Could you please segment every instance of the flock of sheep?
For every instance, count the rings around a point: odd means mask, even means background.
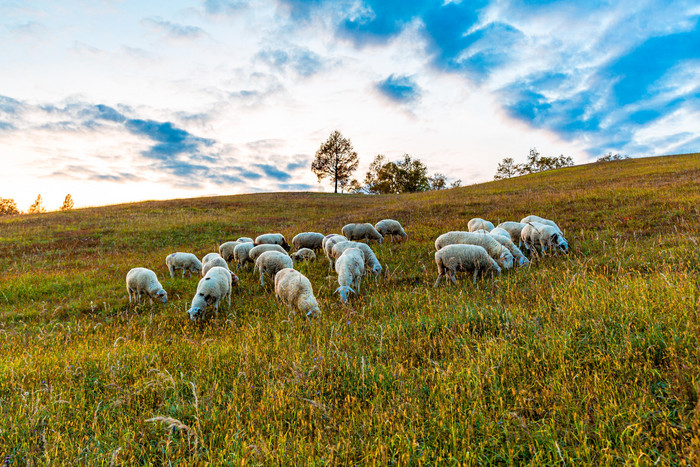
[[[192,321],[203,317],[207,308],[213,306],[217,313],[220,301],[226,298],[230,308],[232,288],[238,284],[238,277],[229,268],[229,263],[235,262],[237,270],[253,262],[255,271],[259,271],[261,285],[265,286],[265,275],[272,277],[276,296],[289,306],[296,308],[308,317],[316,316],[320,311],[309,279],[294,268],[294,262],[316,261],[316,253],[322,251],[329,260],[330,270],[337,272],[339,286],[336,290],[343,302],[347,302],[351,294],[359,294],[362,277],[369,272],[379,276],[383,268],[368,242],[375,241],[381,244],[385,237],[397,242],[406,241],[407,235],[399,221],[385,218],[374,225],[368,223],[344,225],[341,234],[324,235],[316,232],[303,232],[291,239],[296,252],[290,255],[291,248],[281,233],[263,234],[254,239],[246,237],[220,244],[219,253],[209,253],[200,260],[192,253],[175,252],[167,256],[165,261],[172,278],[178,269],[184,278],[186,272],[203,276],[199,282],[188,313]],[[523,250],[531,256],[558,250],[568,253],[569,247],[560,228],[553,221],[532,215],[517,222],[504,222],[495,227],[491,222],[478,218],[471,219],[468,224],[469,231],[453,231],[440,235],[435,242],[438,277],[434,285],[438,286],[441,278],[448,277],[456,284],[456,272],[473,272],[473,282],[482,273],[500,273],[517,265],[526,267],[530,263]],[[142,294],[167,303],[167,294],[152,270],[139,267],[129,271],[126,277],[126,285],[130,302],[134,299],[140,303]]]

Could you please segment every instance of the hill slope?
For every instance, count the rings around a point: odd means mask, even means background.
[[[698,314],[700,154],[585,165],[440,192],[390,196],[277,193],[151,202],[0,219],[0,427],[0,455],[15,461],[158,463],[186,459],[193,462],[306,462],[361,463],[466,461],[535,463],[700,462],[698,387],[700,321]],[[205,323],[192,324],[185,314],[198,280],[169,278],[163,259],[173,251],[191,251],[201,257],[226,240],[272,231],[282,232],[288,239],[300,231],[338,232],[346,222],[373,222],[386,217],[400,219],[410,236],[407,244],[373,246],[386,270],[380,280],[365,279],[361,294],[344,307],[332,293],[338,285],[325,260],[298,268],[311,279],[324,316],[310,324],[275,302],[271,288],[263,289],[250,271],[242,271],[233,306]],[[517,220],[529,213],[555,219],[568,237],[573,252],[474,285],[464,276],[458,286],[431,288],[436,275],[433,241],[442,231],[465,230],[468,219],[477,216],[494,221]],[[129,306],[124,285],[125,272],[138,265],[155,269],[169,295],[168,305]]]

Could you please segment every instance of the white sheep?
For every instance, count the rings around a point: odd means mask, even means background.
[[[511,241],[509,233],[503,229],[496,228],[487,234],[497,239],[496,240],[500,243],[510,251],[514,258],[515,262],[520,266],[530,266],[530,261],[524,255],[518,246],[517,246]]]
[[[301,248],[296,252],[291,254],[290,256],[294,262],[301,262],[306,261],[311,262],[316,261],[316,256],[315,252],[311,249],[307,248]]]
[[[262,244],[255,246],[250,250],[248,254],[251,260],[255,262],[260,255],[265,252],[270,251],[277,251],[286,255],[288,254],[283,247],[277,244]]]
[[[338,234],[333,233],[331,234],[326,235],[322,241],[322,248],[325,253],[326,248],[326,244],[329,239],[336,237],[340,237],[343,241],[348,240],[344,235]]]
[[[392,241],[404,241],[407,239],[407,235],[400,223],[398,221],[391,219],[383,219],[375,224],[375,228],[383,237],[389,236]],[[398,236],[400,240],[396,240]]]
[[[555,222],[535,215],[529,215],[521,219],[520,223],[528,224],[529,223],[539,223],[551,226],[555,228],[559,234],[563,236],[563,232]]]
[[[335,263],[335,269],[338,274],[338,280],[339,286],[334,293],[339,293],[342,301],[347,303],[350,293],[359,293],[360,289],[361,279],[365,271],[365,257],[363,252],[358,248],[348,248],[339,256]]]
[[[538,248],[544,254],[549,247],[554,251],[558,249],[568,254],[569,248],[568,243],[559,230],[554,226],[544,224],[535,222],[531,222],[524,227],[521,233],[522,240],[528,250],[537,254]]]
[[[489,232],[494,229],[494,225],[490,222],[480,218],[472,218],[468,223],[468,231],[473,232],[480,229],[487,230],[485,231]]]
[[[378,276],[382,271],[382,267],[373,250],[366,243],[351,241],[347,241],[345,242],[341,242],[334,245],[331,253],[331,257],[336,260],[341,256],[344,251],[350,248],[357,248],[361,250],[364,255],[365,265],[365,270],[369,272],[369,271]]]
[[[219,255],[227,262],[231,262],[234,258],[234,250],[236,246],[244,242],[236,241],[229,241],[224,243],[219,246]]]
[[[487,234],[459,231],[453,231],[440,235],[435,242],[435,249],[438,250],[448,245],[457,244],[468,244],[477,245],[485,248],[489,254],[499,265],[502,269],[510,269],[513,265],[513,256],[507,248],[502,245],[494,238]]]
[[[461,244],[454,244],[443,247],[435,253],[435,261],[437,265],[438,275],[434,287],[438,287],[441,277],[448,276],[456,285],[456,272],[461,271],[473,271],[473,281],[475,284],[478,274],[492,271],[501,274],[501,269],[499,266],[483,247],[477,245]]]
[[[184,279],[185,272],[189,272],[190,278],[193,273],[200,275],[202,268],[202,264],[196,256],[192,253],[176,252],[167,256],[165,261],[170,273],[171,278],[174,278],[174,274],[176,270],[182,270],[182,276]]]
[[[381,244],[383,241],[383,237],[375,228],[372,224],[364,223],[356,224],[355,222],[350,224],[346,224],[341,230],[344,236],[348,238],[348,240],[365,240],[368,242],[374,240]]]
[[[165,303],[167,302],[167,294],[158,280],[155,272],[146,268],[138,267],[130,270],[126,276],[126,286],[129,297],[129,302],[132,303],[132,294],[138,304],[141,302],[141,293],[148,294],[150,304],[153,304],[153,299],[158,299]]]
[[[238,245],[234,248],[234,260],[236,263],[236,268],[237,270],[245,266],[247,262],[254,263],[254,261],[249,257],[249,253],[255,245],[251,242],[245,242]]]
[[[203,278],[207,273],[208,271],[215,267],[222,267],[229,270],[228,264],[224,258],[220,257],[214,257],[204,264],[201,271]]]
[[[205,311],[208,306],[214,305],[217,315],[220,300],[226,297],[228,301],[228,306],[231,307],[231,294],[235,276],[230,271],[225,268],[217,266],[209,270],[204,278],[199,281],[195,295],[192,300],[190,309],[187,312],[192,320],[203,317]]]
[[[335,270],[334,269],[334,258],[332,254],[332,250],[334,246],[338,243],[345,242],[349,240],[344,236],[336,234],[332,234],[325,237],[323,243],[323,249],[325,254],[329,261],[329,266],[331,271]]]
[[[505,230],[510,236],[511,241],[518,245],[522,249],[523,245],[521,238],[521,230],[528,224],[517,222],[511,221],[507,221],[498,225],[497,228]]]
[[[206,263],[215,258],[221,258],[221,256],[219,253],[215,252],[212,252],[207,254],[202,258],[202,262],[201,260],[203,266],[207,264]]]
[[[259,255],[255,262],[254,273],[256,270],[260,272],[260,281],[262,286],[264,286],[264,275],[267,273],[274,280],[276,273],[285,268],[293,268],[293,262],[289,255],[276,251],[266,251]]]
[[[256,246],[264,244],[275,244],[279,245],[287,251],[291,249],[290,245],[286,242],[285,237],[280,233],[269,233],[260,235],[256,238],[254,242]]]
[[[292,240],[292,245],[298,250],[303,248],[307,248],[316,251],[322,250],[322,247],[324,236],[323,234],[315,232],[304,232],[296,235]]]
[[[254,243],[254,241],[252,238],[246,237],[241,237],[236,240],[236,241],[240,243]]]
[[[299,272],[291,268],[283,268],[275,274],[274,285],[275,293],[278,298],[289,306],[294,306],[302,312],[309,318],[321,313],[309,279]]]

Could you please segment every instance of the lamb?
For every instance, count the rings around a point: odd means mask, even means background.
[[[170,273],[171,278],[174,278],[174,272],[179,269],[182,270],[182,276],[184,279],[185,272],[189,272],[190,278],[193,273],[200,275],[202,268],[202,264],[194,254],[190,253],[176,252],[167,256],[165,261]]]
[[[433,287],[438,287],[441,277],[448,276],[455,285],[457,283],[455,275],[457,271],[473,271],[473,282],[475,283],[479,273],[492,272],[496,272],[499,276],[502,270],[499,266],[483,247],[477,245],[461,244],[446,245],[435,253],[435,259],[438,270],[438,277]]]
[[[236,241],[240,243],[254,243],[254,241],[252,238],[246,237],[241,237],[236,240]]]
[[[307,248],[312,250],[317,251],[321,250],[324,237],[324,235],[320,233],[314,232],[305,232],[296,235],[292,240],[292,245],[298,250],[303,248]]]
[[[468,223],[468,228],[469,232],[473,232],[480,229],[487,230],[485,231],[489,232],[494,229],[494,225],[490,222],[480,218],[472,218]]]
[[[219,255],[227,262],[231,262],[234,258],[234,250],[237,245],[243,242],[235,241],[229,241],[224,243],[219,246]]]
[[[361,279],[365,271],[365,255],[359,248],[347,248],[336,261],[335,268],[338,275],[338,282],[340,286],[335,292],[340,294],[341,299],[344,303],[348,301],[349,293],[359,293],[360,287]]]
[[[296,252],[290,255],[290,256],[294,262],[301,262],[306,261],[311,262],[316,261],[316,255],[312,249],[306,248],[301,248]]]
[[[226,269],[220,266],[216,266],[209,270],[205,276],[199,281],[195,295],[192,300],[190,309],[187,312],[193,321],[204,316],[204,312],[208,306],[214,305],[217,315],[220,300],[226,297],[228,301],[228,306],[231,307],[231,295],[233,282],[235,276]]]
[[[521,230],[525,227],[526,223],[515,222],[511,221],[507,221],[500,224],[496,227],[506,231],[510,236],[511,241],[518,245],[521,249],[523,245],[521,238]]]
[[[509,233],[502,229],[496,228],[487,234],[495,238],[502,245],[508,249],[513,256],[515,260],[519,266],[529,266],[530,262],[524,255],[518,246],[517,246],[511,241]]]
[[[324,252],[329,261],[330,270],[332,271],[334,268],[334,258],[332,254],[332,250],[334,246],[339,243],[348,241],[348,239],[344,236],[336,234],[331,234],[324,238],[323,246]]]
[[[383,236],[376,230],[374,226],[368,223],[356,224],[346,224],[341,230],[344,236],[348,238],[348,240],[365,240],[368,242],[374,240],[381,244],[383,241]]]
[[[457,244],[470,244],[484,247],[489,254],[499,265],[502,269],[510,269],[513,265],[513,255],[509,252],[507,248],[502,245],[494,238],[489,235],[470,232],[457,231],[453,231],[440,235],[435,242],[436,251],[448,245]]]
[[[263,244],[275,244],[279,245],[287,251],[291,249],[290,245],[286,241],[284,236],[280,233],[269,233],[260,235],[256,238],[254,242],[256,246]]]
[[[524,224],[533,223],[539,223],[551,226],[555,228],[559,234],[563,236],[563,232],[556,223],[550,220],[534,215],[529,215],[519,221]]]
[[[245,264],[249,262],[253,263],[254,261],[250,258],[249,254],[252,249],[255,246],[253,242],[245,242],[237,245],[234,249],[234,260],[237,263],[236,268],[237,270],[245,266]]]
[[[207,274],[208,271],[215,267],[222,267],[229,271],[228,264],[224,258],[220,257],[214,257],[203,265],[201,272],[203,277]]]
[[[293,263],[291,258],[286,253],[282,253],[278,251],[265,251],[256,259],[254,271],[259,270],[260,274],[260,281],[262,286],[265,286],[264,277],[265,273],[271,276],[274,282],[276,273],[285,268],[293,268]]]
[[[257,245],[252,248],[249,252],[249,257],[254,263],[260,255],[265,252],[270,251],[277,251],[286,255],[288,254],[283,247],[277,244],[260,244],[262,245]]]
[[[130,270],[126,276],[126,286],[129,297],[129,302],[132,303],[132,294],[138,304],[141,302],[141,294],[144,293],[148,295],[150,304],[153,305],[153,298],[158,299],[165,303],[167,302],[167,294],[158,280],[155,272],[146,268],[138,267]]]
[[[561,233],[555,226],[535,222],[531,222],[524,227],[521,233],[522,240],[528,250],[537,254],[538,247],[544,255],[548,247],[556,251],[555,248],[561,250],[565,253],[568,253],[569,249],[568,243]]]
[[[277,272],[274,281],[274,287],[276,296],[289,306],[294,306],[310,318],[321,313],[309,279],[299,272],[291,268],[284,268]]]
[[[331,257],[337,260],[342,254],[346,250],[350,248],[357,248],[361,250],[364,255],[365,267],[365,271],[370,271],[376,275],[380,274],[382,270],[382,267],[373,251],[367,244],[359,242],[349,241],[341,242],[333,246]]]
[[[375,228],[383,237],[389,236],[392,241],[397,241],[396,237],[400,238],[399,242],[407,240],[407,235],[399,222],[395,220],[391,219],[383,219],[375,224]]]

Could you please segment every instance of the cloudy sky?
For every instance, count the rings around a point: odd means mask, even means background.
[[[696,1],[636,0],[605,1],[443,0],[281,0],[59,1],[0,1],[0,197],[14,198],[23,210],[41,193],[49,210],[57,208],[69,192],[80,206],[139,200],[278,190],[331,190],[330,183],[319,184],[309,168],[315,151],[335,128],[351,140],[360,157],[360,180],[376,153],[396,159],[406,152],[421,159],[430,169],[468,184],[492,179],[497,163],[507,155],[523,161],[532,146],[545,155],[565,154],[582,164],[609,152],[643,156],[700,151],[700,4]]]

